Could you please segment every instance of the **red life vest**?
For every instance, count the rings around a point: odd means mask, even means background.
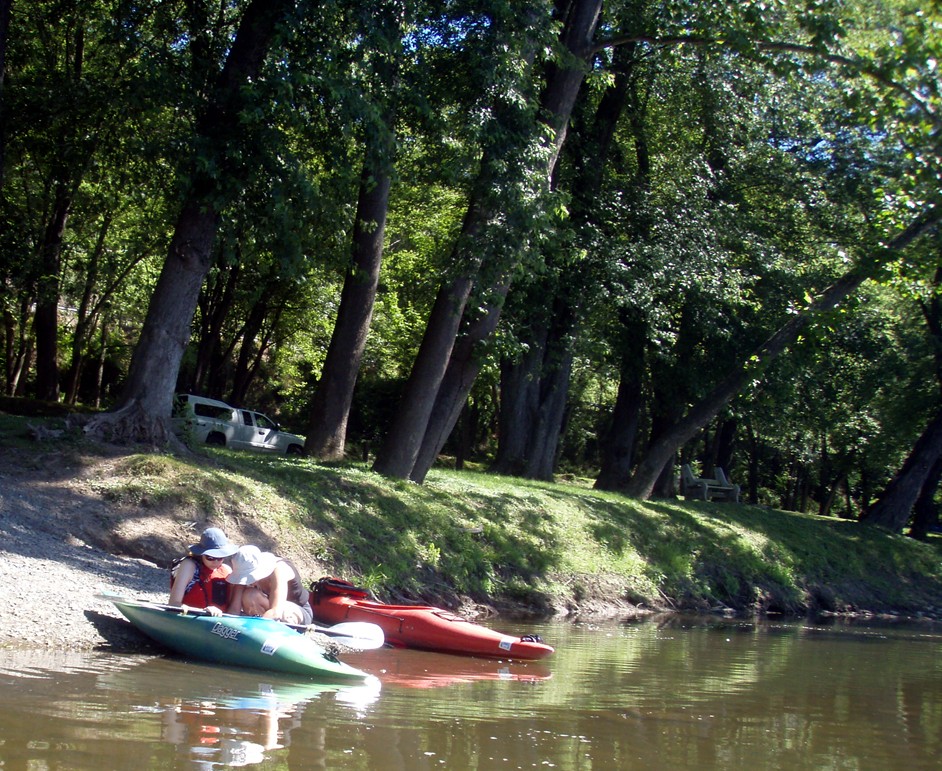
[[[210,573],[199,557],[190,556],[184,559],[192,559],[195,563],[195,572],[184,592],[182,603],[192,607],[204,608],[212,605],[224,611],[228,605],[230,585],[225,579],[231,572],[231,567],[223,562]]]

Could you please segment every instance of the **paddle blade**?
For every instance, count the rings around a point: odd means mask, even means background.
[[[308,628],[328,636],[349,647],[359,650],[372,650],[382,648],[385,643],[385,637],[381,627],[376,624],[365,622],[343,622],[329,627],[323,627],[311,624]]]

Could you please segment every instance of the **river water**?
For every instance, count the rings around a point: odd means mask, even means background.
[[[354,686],[321,684],[258,672],[202,665],[170,657],[89,653],[0,651],[0,769],[64,769],[204,769],[236,767],[255,769],[565,769],[942,769],[942,630],[939,626],[722,620],[673,617],[622,624],[496,624],[504,631],[538,633],[558,651],[544,662],[516,663],[386,649],[347,655],[344,659],[374,675],[367,683]]]

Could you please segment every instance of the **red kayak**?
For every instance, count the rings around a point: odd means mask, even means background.
[[[316,620],[332,624],[342,621],[366,621],[379,625],[384,632],[386,642],[392,646],[475,656],[531,660],[544,658],[554,652],[554,648],[545,644],[537,635],[515,636],[498,632],[467,620],[449,611],[431,606],[396,605],[382,603],[369,599],[369,592],[340,579],[325,578],[313,583],[310,601]]]

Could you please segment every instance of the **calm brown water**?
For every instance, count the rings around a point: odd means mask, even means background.
[[[500,625],[502,629],[537,631],[558,650],[547,662],[520,664],[388,650],[346,656],[347,660],[376,676],[368,685],[339,687],[158,657],[0,651],[0,769],[204,769],[234,767],[258,769],[687,769],[942,769],[942,630],[937,626],[816,625],[794,622],[752,624],[701,619],[672,619],[668,624],[649,621],[623,625]]]

